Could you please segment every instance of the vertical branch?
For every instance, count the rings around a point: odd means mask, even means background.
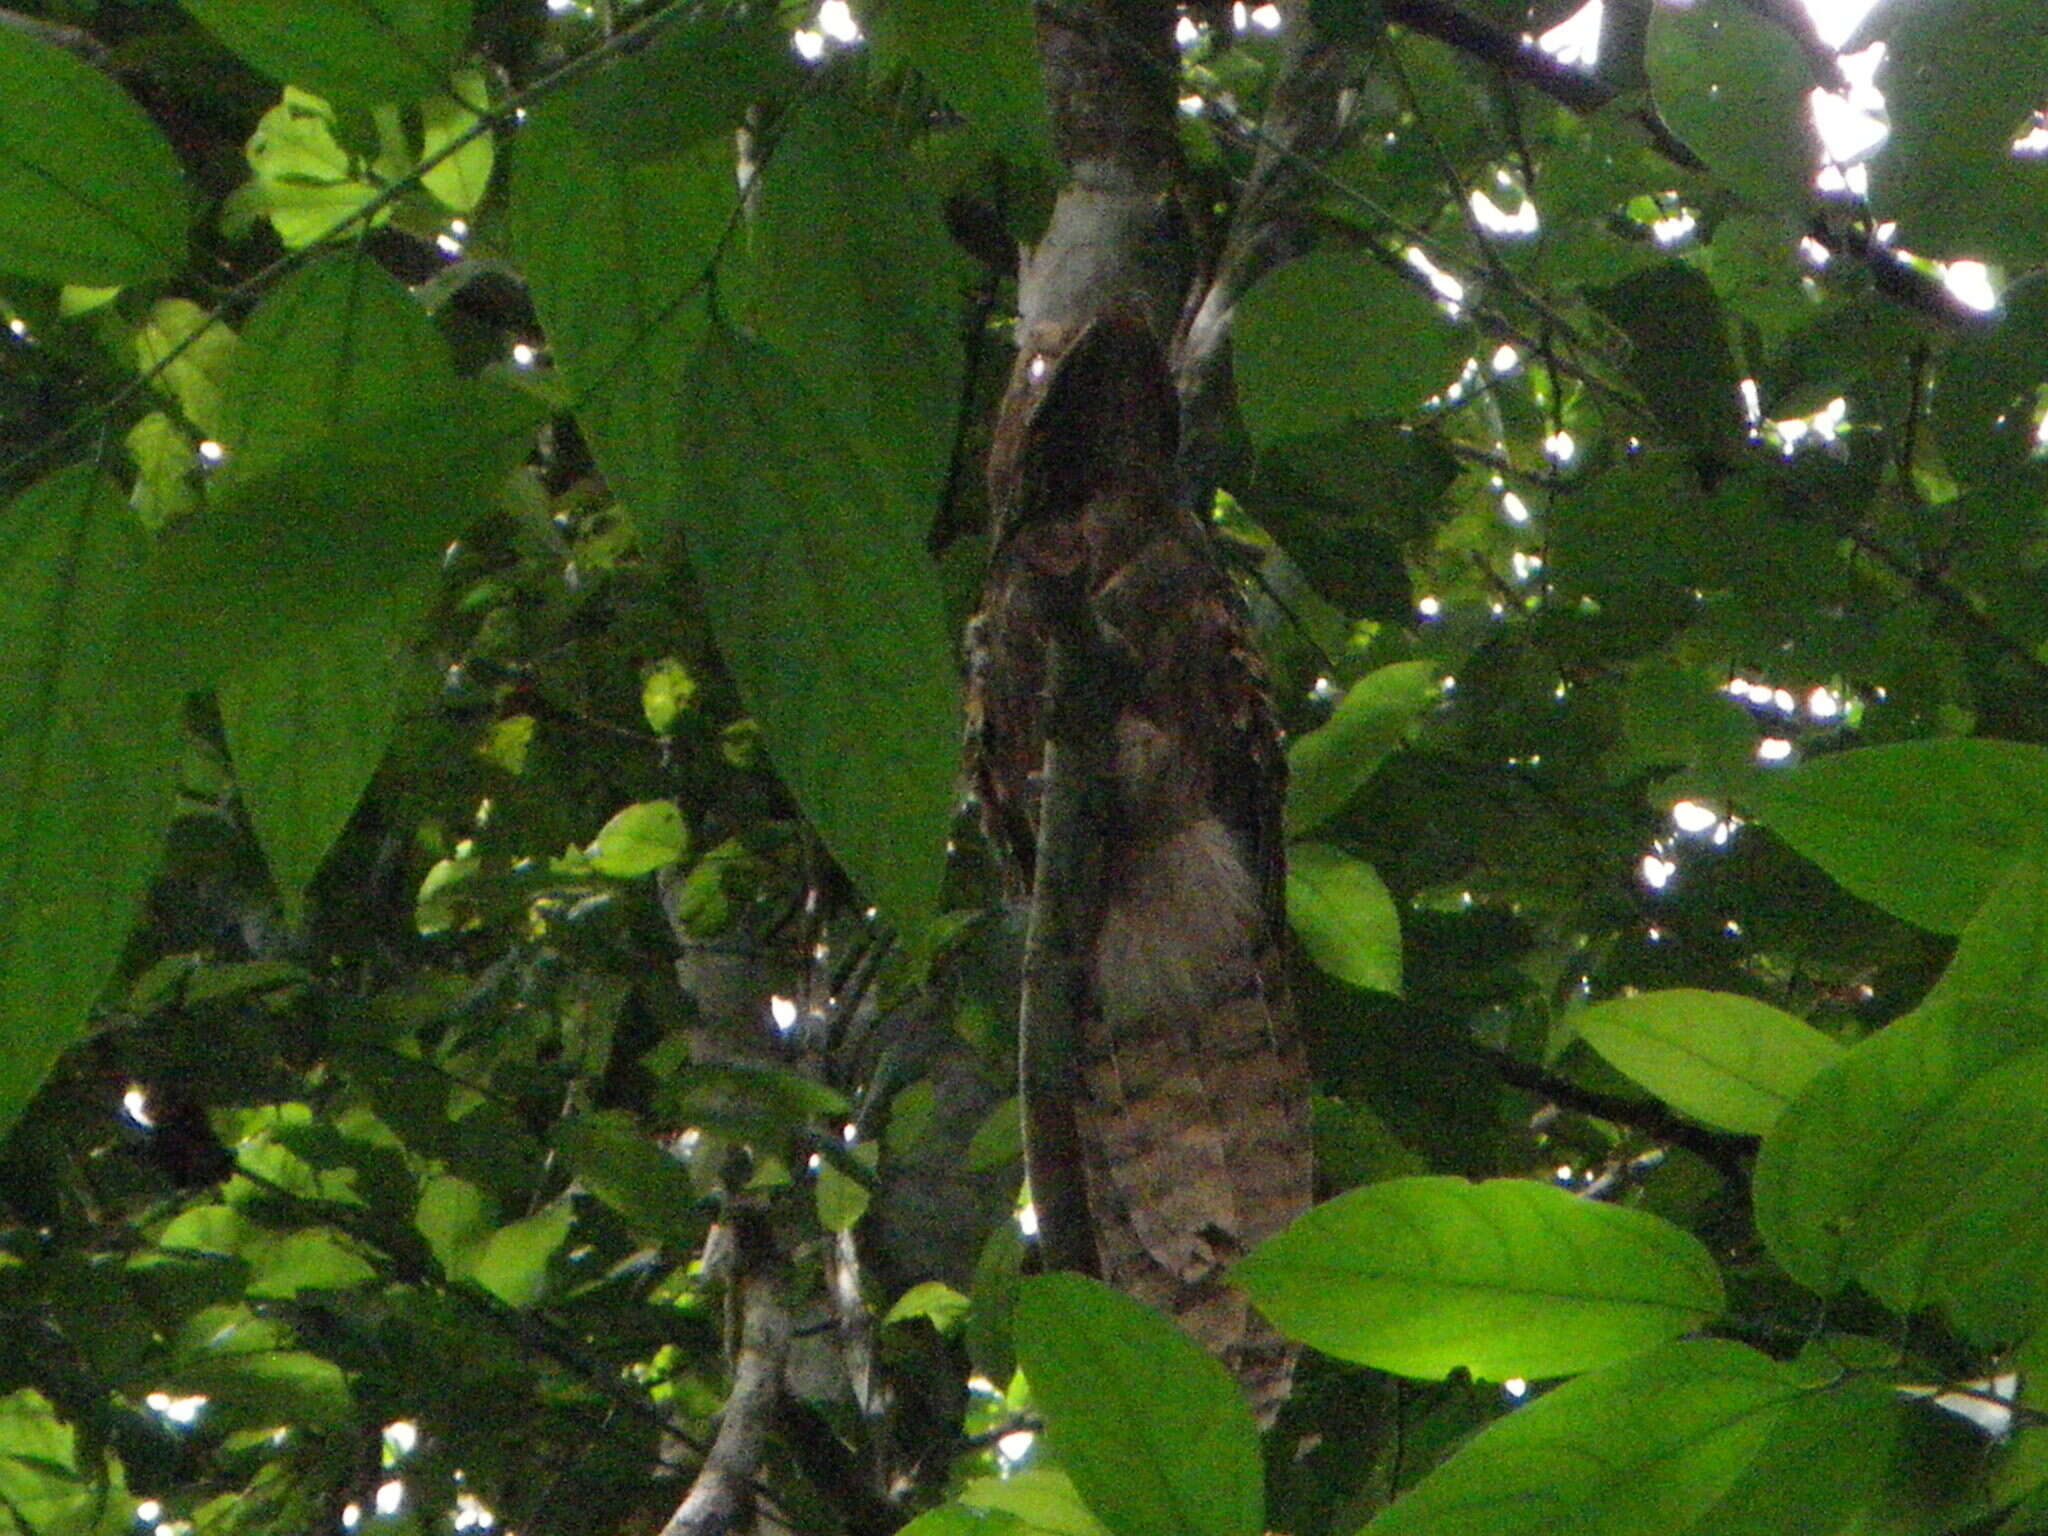
[[[1173,34],[1177,8],[1168,0],[1065,0],[1038,10],[1038,38],[1053,146],[1066,178],[1044,237],[1020,262],[1018,343],[1025,353],[1056,353],[1108,302],[1137,300],[1161,335],[1169,333],[1186,283],[1185,256],[1175,238],[1169,196],[1180,162],[1175,124],[1177,65]]]
[[[738,1319],[738,1342],[731,1386],[717,1435],[686,1496],[664,1528],[661,1536],[728,1536],[751,1529],[755,1508],[755,1480],[781,1397],[781,1377],[791,1338],[791,1318],[782,1294],[782,1267],[765,1212],[734,1206],[727,1216],[732,1242],[727,1285]]]

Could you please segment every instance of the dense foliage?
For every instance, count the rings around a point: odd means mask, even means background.
[[[1781,5],[1568,3],[1323,0],[1288,11],[1193,7],[1180,32],[1187,239],[1212,257],[1274,118],[1292,26],[1339,40],[1347,127],[1234,325],[1237,406],[1216,425],[1217,531],[1260,629],[1290,747],[1291,907],[1325,1203],[1241,1265],[1241,1283],[1307,1352],[1294,1399],[1263,1444],[1225,1375],[1156,1317],[1080,1278],[1032,1275],[1014,1096],[1016,924],[957,786],[957,643],[981,562],[978,458],[1007,357],[1017,244],[1038,234],[1057,184],[1024,0],[635,6],[592,0],[52,0],[0,16],[0,1425],[0,1532],[653,1531],[690,1487],[764,1318],[781,1318],[753,1487],[765,1519],[804,1532],[1031,1533],[2012,1532],[2048,1529],[2048,1429],[2033,1370],[2048,1331],[2048,466],[2040,423],[2048,368],[2046,33],[2030,0],[1886,0],[1846,38]],[[1842,147],[1879,90],[1890,135]]]

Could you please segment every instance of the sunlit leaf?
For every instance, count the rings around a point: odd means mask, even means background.
[[[598,872],[624,879],[649,873],[681,859],[688,849],[688,833],[680,809],[672,800],[642,802],[620,810],[605,825],[586,851],[593,867]]]
[[[1958,933],[1990,893],[2018,853],[2028,828],[2048,822],[2048,752],[2035,745],[1986,739],[1935,739],[1863,748],[1818,759],[1769,782],[1759,806],[1768,827],[1854,894],[1920,926],[1941,933]]]
[[[1401,991],[1401,931],[1398,913],[1385,886],[1369,864],[1331,845],[1303,842],[1289,849],[1286,892],[1289,922],[1311,959],[1323,970],[1355,986],[1390,993]]]
[[[1475,1185],[1456,1178],[1425,1176],[1370,1184],[1317,1206],[1236,1266],[1231,1277],[1285,1333],[1330,1354],[1410,1376],[1435,1380],[1460,1367],[1491,1380],[1565,1375],[1627,1357],[1712,1320],[1723,1308],[1723,1289],[1712,1258],[1691,1234],[1646,1212],[1581,1199],[1550,1185],[1506,1178]]]
[[[1618,1069],[1683,1113],[1725,1130],[1754,1134],[1764,1133],[1815,1074],[1841,1057],[1841,1048],[1832,1039],[1783,1011],[1745,997],[1683,988],[1648,992],[1600,1003],[1571,1017],[1576,1033]]]
[[[1095,1282],[1068,1274],[1027,1278],[1017,1301],[1014,1324],[1018,1357],[1063,1464],[1091,1510],[1115,1536],[1256,1536],[1263,1528],[1263,1483],[1256,1426],[1228,1373],[1162,1316]]]
[[[1597,1532],[1602,1536],[1661,1536],[1696,1529],[1695,1522],[1724,1498],[1775,1439],[1787,1417],[1815,1390],[1808,1378],[1746,1346],[1719,1340],[1675,1343],[1570,1382],[1492,1424],[1366,1527],[1373,1536],[1550,1536],[1562,1530]]]
[[[1397,662],[1371,672],[1350,687],[1327,722],[1290,743],[1285,827],[1292,837],[1310,832],[1341,810],[1403,742],[1424,711],[1443,696],[1441,671],[1426,661]]]
[[[1882,1029],[1816,1076],[1764,1139],[1754,1190],[1758,1228],[1773,1256],[1796,1280],[1827,1294],[1855,1278],[1901,1312],[1943,1301],[1965,1328],[1982,1336],[2007,1336],[2027,1313],[2048,1253],[2048,1225],[2031,1194],[2048,1167],[2048,1019],[2001,999],[1951,994]]]

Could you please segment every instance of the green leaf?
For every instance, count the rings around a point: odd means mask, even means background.
[[[871,1204],[872,1192],[868,1184],[829,1157],[822,1160],[817,1170],[815,1190],[815,1205],[820,1225],[828,1232],[848,1233],[865,1215]],[[881,1148],[877,1142],[855,1144],[846,1150],[853,1162],[871,1172],[878,1163]]]
[[[298,250],[355,226],[354,217],[384,192],[385,182],[339,141],[335,109],[323,98],[287,85],[278,104],[262,115],[244,150],[254,179],[235,193],[223,222],[237,224],[242,217],[266,216],[287,250]],[[372,227],[387,223],[393,210],[387,205],[367,219]]]
[[[215,481],[220,488],[293,458],[326,436],[389,416],[395,401],[445,396],[455,385],[450,352],[427,314],[396,279],[358,249],[312,261],[269,293],[248,319],[226,376],[221,434],[230,459]]]
[[[1765,1139],[1753,1183],[1758,1229],[1773,1256],[1796,1280],[1825,1295],[1853,1277],[1902,1313],[1929,1302],[1945,1302],[1963,1329],[1984,1338],[2007,1338],[2027,1320],[2048,1250],[2048,1219],[2035,1196],[2048,1171],[2048,1018],[1995,999],[1951,995],[1889,1025],[1814,1078]]]
[[[2014,1004],[2048,1014],[2048,856],[2038,834],[2029,836],[2023,850],[1962,931],[1953,957],[1922,1004],[1971,996],[2003,998]]]
[[[1594,1005],[1571,1018],[1577,1034],[1624,1074],[1684,1114],[1721,1129],[1746,1134],[1766,1133],[1788,1104],[1817,1073],[1840,1058],[1843,1050],[1833,1040],[1788,1013],[1742,996],[1689,989],[1671,989],[1638,994]]]
[[[927,1319],[940,1334],[951,1334],[964,1322],[971,1309],[970,1298],[941,1281],[931,1280],[913,1285],[893,1303],[882,1320],[884,1326],[912,1319]]]
[[[1721,180],[1761,207],[1799,211],[1811,206],[1821,151],[1810,125],[1807,96],[1816,83],[1809,59],[1787,26],[1731,0],[1701,0],[1690,6],[1659,5],[1652,13],[1645,61],[1657,109],[1682,141],[1699,154]]]
[[[1394,994],[1401,991],[1401,930],[1398,912],[1384,884],[1369,864],[1329,844],[1299,843],[1289,848],[1286,893],[1288,920],[1311,960],[1322,970],[1354,986]]]
[[[1230,1375],[1166,1319],[1099,1283],[1069,1274],[1029,1277],[1021,1285],[1013,1322],[1018,1357],[1059,1458],[1091,1510],[1115,1536],[1256,1536],[1263,1528],[1263,1477],[1257,1429]]]
[[[1411,579],[1402,554],[1405,546],[1422,536],[1460,471],[1457,462],[1437,436],[1389,422],[1348,421],[1331,432],[1278,439],[1259,450],[1252,479],[1240,497],[1246,511],[1271,535],[1320,595],[1352,615],[1405,624],[1413,615]]]
[[[1029,1466],[1001,1477],[980,1478],[969,1481],[959,1494],[960,1504],[975,1509],[1009,1514],[1022,1521],[1031,1532],[1044,1532],[1051,1536],[1106,1536],[1105,1526],[1085,1507],[1071,1480],[1063,1471],[1047,1466]]]
[[[1285,825],[1289,837],[1309,833],[1340,811],[1404,742],[1423,713],[1442,698],[1443,669],[1427,661],[1392,663],[1369,673],[1351,686],[1327,722],[1290,743]]]
[[[928,1511],[900,1528],[897,1536],[1032,1536],[1032,1529],[1012,1515],[1002,1511],[976,1509],[958,1505],[946,1505]]]
[[[468,37],[471,0],[182,0],[186,10],[251,67],[279,82],[298,86],[358,108],[389,102],[409,102],[447,90],[450,73]]]
[[[1351,416],[1404,416],[1453,382],[1475,346],[1469,329],[1448,319],[1423,288],[1363,255],[1326,248],[1287,264],[1252,288],[1237,316],[1235,363],[1248,427],[1256,441],[1331,430]]]
[[[134,336],[138,370],[152,377],[156,390],[176,400],[186,420],[204,434],[217,434],[223,430],[222,379],[230,372],[237,349],[237,338],[230,328],[189,300],[172,298],[159,300]]]
[[[643,530],[672,526],[682,503],[680,429],[687,398],[677,387],[706,324],[707,274],[734,217],[738,198],[731,142],[717,139],[670,158],[634,163],[609,154],[559,102],[543,102],[521,134],[509,201],[512,234],[555,360],[573,392],[574,413],[611,488],[625,500]]]
[[[1802,1375],[1743,1345],[1720,1341],[1679,1342],[1572,1381],[1494,1422],[1371,1523],[1370,1536],[1552,1536],[1567,1531],[1612,1536],[1659,1536],[1715,1529],[1697,1522],[1727,1495],[1816,1389]]]
[[[649,873],[680,860],[688,850],[689,836],[680,809],[673,801],[665,800],[633,804],[612,815],[586,851],[593,868],[600,873],[625,879]]]
[[[355,809],[381,759],[419,664],[413,646],[434,582],[431,574],[365,601],[360,612],[309,632],[226,673],[217,696],[239,792],[289,915],[296,916],[304,892]]]
[[[482,122],[481,109],[489,104],[488,80],[480,69],[459,70],[453,78],[453,93],[431,97],[421,105],[421,162],[433,161]],[[494,134],[485,130],[421,173],[421,184],[443,206],[459,214],[473,213],[485,199],[496,160]]]
[[[136,610],[129,643],[163,654],[188,686],[204,686],[299,636],[360,617],[366,604],[435,569],[449,541],[482,512],[506,471],[529,450],[536,422],[533,403],[489,381],[461,381],[437,395],[391,401],[384,415],[345,423],[285,456],[219,476],[207,514],[171,526],[153,551],[148,591]]]
[[[2048,40],[2031,8],[1993,0],[1888,0],[1869,13],[1850,47],[1882,37],[1888,50],[1876,80],[1886,99],[1890,135],[1870,171],[1870,198],[1877,217],[1899,220],[1901,243],[1934,256],[1983,256],[2018,267],[2038,262],[2048,251],[2048,164],[2039,157],[2014,157],[2010,149],[2042,102],[2041,81],[2048,76]]]
[[[63,51],[33,39],[24,29],[0,29],[0,271],[48,282],[110,287],[165,280],[184,266],[188,194],[178,161],[161,133],[110,75]]]
[[[40,1393],[25,1386],[0,1398],[0,1493],[13,1530],[65,1536],[117,1536],[134,1528],[135,1499],[128,1492],[120,1463],[93,1438],[79,1446],[81,1432]]]
[[[684,1253],[702,1240],[704,1223],[697,1213],[699,1195],[685,1166],[655,1143],[632,1116],[623,1111],[597,1111],[571,1117],[555,1126],[550,1140],[563,1155],[581,1185],[638,1231]]]
[[[2010,480],[2038,481],[2040,470],[2035,458],[2035,426],[2038,386],[2048,378],[2048,274],[2032,274],[2012,284],[2002,296],[1998,314],[1960,332],[1941,364],[1939,383],[1928,401],[1928,418],[1939,437],[1943,457],[1958,474],[2011,496]]]
[[[181,741],[178,691],[163,675],[163,656],[124,645],[121,617],[142,589],[145,549],[141,528],[117,488],[86,466],[57,471],[0,509],[0,589],[7,593],[0,623],[0,1131],[12,1125],[64,1049],[80,1032],[89,1006],[109,978],[156,863],[169,816]]]
[[[937,587],[917,531],[893,517],[878,517],[875,484],[779,357],[721,327],[710,333],[684,379],[683,393],[695,405],[685,432],[684,465],[694,492],[687,502],[689,550],[723,654],[763,732],[773,765],[847,872],[902,930],[913,928],[936,906],[946,828],[951,821],[959,721],[950,638]]]
[[[1031,6],[1024,0],[987,0],[977,5],[962,5],[953,0],[896,0],[875,18],[871,41],[880,61],[912,67],[941,99],[961,115],[978,138],[1014,164],[1050,164],[1051,146]]]
[[[642,681],[642,709],[650,728],[658,735],[668,735],[678,718],[690,707],[696,696],[697,682],[683,663],[673,657],[666,657],[647,670]]]
[[[686,18],[664,27],[649,44],[599,68],[563,92],[564,107],[576,126],[608,159],[630,163],[659,159],[694,149],[712,135],[729,135],[743,124],[748,107],[797,85],[797,68],[787,35],[770,10],[762,9],[743,15],[715,14]]]
[[[1720,301],[1705,275],[1683,261],[1669,260],[1610,286],[1586,291],[1586,300],[1625,333],[1631,345],[1622,372],[1669,434],[1699,450],[1730,459],[1740,451],[1746,430],[1739,402],[1737,374]]]
[[[1758,809],[1771,831],[1822,868],[1851,893],[1923,928],[1942,933],[1958,933],[2012,865],[2029,828],[2048,822],[2048,751],[2034,745],[1987,739],[1938,739],[1868,747],[1820,758],[1767,782]]]
[[[314,1429],[338,1428],[353,1421],[354,1405],[342,1370],[330,1360],[299,1350],[269,1350],[231,1353],[202,1358],[181,1368],[164,1386],[175,1394],[202,1394],[209,1400],[204,1411],[208,1424],[221,1429],[295,1427]]]
[[[933,523],[951,455],[962,352],[957,303],[966,279],[966,263],[879,117],[848,98],[812,99],[786,130],[760,180],[754,250],[759,269],[755,317],[761,339],[778,352],[809,395],[811,414],[832,423],[878,495],[866,519],[894,524],[893,537],[922,539]]]
[[[1315,1207],[1234,1267],[1232,1277],[1283,1332],[1330,1354],[1409,1376],[1435,1380],[1460,1367],[1489,1380],[1561,1376],[1622,1359],[1713,1320],[1725,1304],[1719,1274],[1709,1253],[1691,1234],[1647,1212],[1585,1200],[1548,1184],[1505,1178],[1474,1185],[1453,1177],[1423,1176],[1366,1185]]]
[[[566,1239],[574,1218],[569,1198],[556,1199],[533,1214],[504,1226],[496,1225],[494,1203],[481,1189],[453,1175],[438,1175],[424,1182],[414,1220],[450,1281],[472,1280],[512,1308],[532,1306],[545,1294],[548,1265]]]

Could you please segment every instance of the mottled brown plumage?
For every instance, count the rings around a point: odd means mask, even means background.
[[[1172,1315],[1237,1372],[1254,1404],[1268,1414],[1287,1390],[1292,1355],[1221,1276],[1227,1265],[1308,1207],[1311,1181],[1307,1078],[1280,968],[1284,872],[1280,822],[1285,767],[1238,595],[1214,556],[1208,531],[1173,499],[1177,403],[1159,343],[1136,314],[1114,309],[1090,322],[1057,356],[1022,357],[998,420],[989,473],[995,534],[983,609],[971,637],[970,751],[986,825],[1026,891],[1037,851],[1037,776],[1044,758],[1046,660],[1055,583],[1079,581],[1113,665],[1114,807],[1104,828],[1104,882],[1078,1039],[1075,1120],[1091,1225],[1103,1279]]]

